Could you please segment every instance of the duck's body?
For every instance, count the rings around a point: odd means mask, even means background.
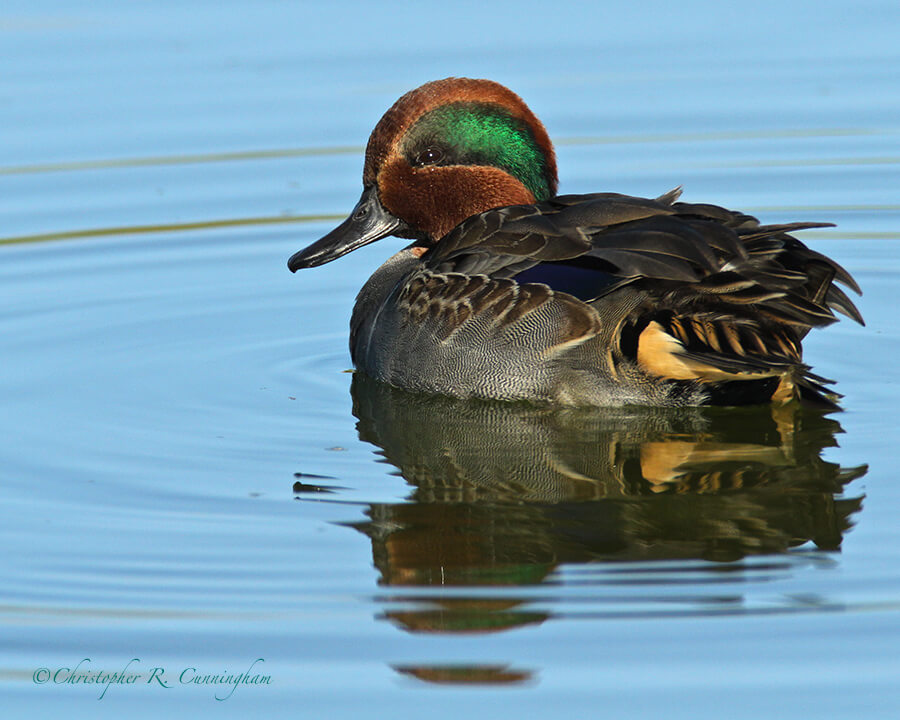
[[[801,341],[809,329],[834,322],[834,309],[861,321],[859,313],[834,280],[859,290],[844,269],[787,234],[816,224],[762,226],[752,217],[713,206],[681,203],[676,190],[654,200],[611,194],[556,196],[555,158],[544,128],[515,94],[490,81],[450,79],[425,85],[401,98],[375,127],[367,149],[363,197],[346,223],[290,260],[291,270],[319,265],[390,233],[416,240],[377,270],[358,295],[351,323],[351,354],[356,367],[377,379],[405,389],[463,397],[542,401],[576,405],[656,405],[745,404],[801,398],[828,404],[830,394],[802,361]]]

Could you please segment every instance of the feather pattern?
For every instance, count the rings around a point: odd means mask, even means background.
[[[834,396],[803,362],[800,341],[810,329],[835,322],[835,310],[862,323],[858,309],[836,282],[858,291],[856,283],[839,264],[808,248],[789,233],[828,224],[804,223],[760,225],[754,217],[711,205],[677,202],[677,189],[655,200],[605,193],[563,196],[541,203],[488,210],[465,220],[423,256],[421,273],[409,283],[404,294],[411,318],[421,319],[423,312],[443,319],[442,337],[453,333],[475,313],[495,312],[500,325],[511,325],[553,298],[571,294],[596,312],[601,326],[616,328],[608,358],[611,366],[634,365],[665,380],[706,385],[787,377],[806,398],[827,405]],[[594,330],[591,322],[577,325],[581,343]],[[769,382],[761,392],[774,392]],[[477,292],[469,284],[478,278]]]

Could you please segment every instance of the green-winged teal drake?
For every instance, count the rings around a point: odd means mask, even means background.
[[[652,200],[611,193],[558,195],[554,149],[543,125],[516,94],[493,81],[452,78],[424,84],[400,98],[374,127],[365,154],[362,197],[347,220],[314,244],[289,258],[290,270],[318,266],[390,234],[414,241],[378,268],[359,293],[351,319],[350,351],[357,369],[399,388],[463,397],[542,401],[573,405],[654,405],[749,404],[798,398],[830,406],[835,396],[802,360],[801,341],[810,329],[834,323],[836,310],[862,323],[860,313],[836,282],[860,291],[845,269],[788,234],[823,223],[760,224],[754,217],[712,205],[679,202],[677,189]]]

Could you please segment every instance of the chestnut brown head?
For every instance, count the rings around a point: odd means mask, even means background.
[[[555,157],[551,142],[542,124],[515,93],[492,81],[461,78],[450,78],[425,84],[401,97],[378,122],[370,137],[365,156],[362,197],[347,220],[315,244],[293,256],[288,265],[293,270],[320,265],[387,235],[415,238],[430,246],[468,217],[488,209],[549,199],[556,193],[557,181]]]

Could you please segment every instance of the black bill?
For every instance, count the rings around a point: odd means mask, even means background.
[[[293,273],[300,269],[314,267],[330,262],[358,248],[392,234],[403,227],[402,221],[384,209],[380,202],[376,189],[370,186],[364,190],[359,201],[348,218],[337,227],[315,243],[293,255],[288,262],[288,267]]]

